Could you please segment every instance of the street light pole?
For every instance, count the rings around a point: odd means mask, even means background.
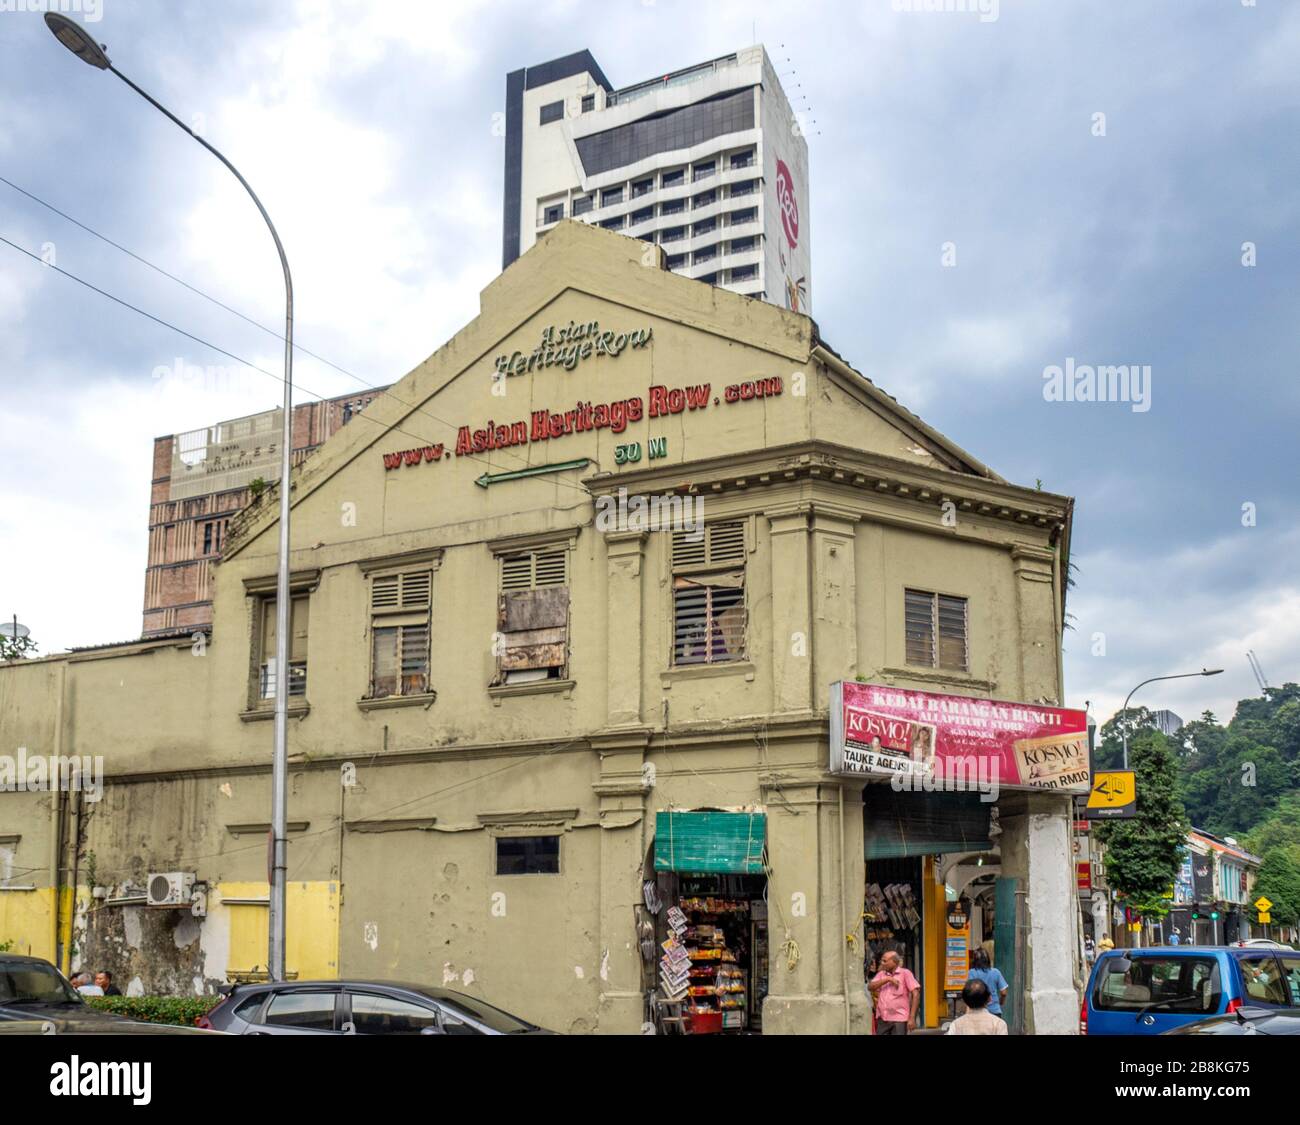
[[[1122,711],[1121,723],[1123,740],[1123,769],[1127,770],[1129,766],[1128,753],[1128,733],[1126,723],[1128,704],[1132,697],[1141,687],[1153,682],[1183,678],[1191,678],[1201,676],[1212,676],[1222,673],[1223,669],[1207,670],[1203,669],[1199,672],[1152,677],[1139,683],[1131,690],[1126,698]]]
[[[232,173],[250,196],[270,231],[282,268],[286,295],[285,318],[284,391],[281,450],[278,574],[277,579],[273,773],[272,778],[272,867],[269,906],[268,972],[271,980],[285,979],[287,839],[287,716],[290,613],[289,549],[290,537],[290,482],[292,431],[292,358],[293,296],[291,273],[282,242],[263,204],[243,176],[222,153],[112,65],[103,47],[95,42],[81,26],[57,12],[46,11],[43,18],[59,42],[89,65],[112,73],[216,157]]]

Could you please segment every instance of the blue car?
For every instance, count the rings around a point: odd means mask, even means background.
[[[1208,1017],[1232,1013],[1245,1006],[1255,1009],[1300,1009],[1300,953],[1290,948],[1165,946],[1142,949],[1115,949],[1100,954],[1092,970],[1080,1014],[1080,1033],[1091,1035],[1146,1035],[1161,1034]]]

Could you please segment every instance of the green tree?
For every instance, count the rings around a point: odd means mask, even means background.
[[[7,661],[27,658],[27,654],[34,654],[37,650],[37,642],[29,636],[12,638],[0,634],[0,661]]]
[[[1267,897],[1273,904],[1270,911],[1273,923],[1284,925],[1294,925],[1300,922],[1300,864],[1289,848],[1277,847],[1268,852],[1263,858],[1255,884],[1253,893],[1256,899],[1261,895]],[[1258,924],[1258,916],[1252,905],[1250,912],[1252,921]]]
[[[1165,897],[1174,881],[1189,827],[1177,787],[1178,762],[1170,739],[1154,729],[1143,729],[1129,736],[1130,766],[1135,772],[1137,813],[1130,819],[1098,822],[1097,837],[1106,848],[1104,863],[1109,884],[1123,896],[1126,905],[1143,917],[1160,918],[1168,915],[1170,900]]]
[[[1255,855],[1264,856],[1277,847],[1291,850],[1300,861],[1300,792],[1293,789],[1282,796],[1267,818],[1244,834],[1241,841],[1244,847]]]
[[[1133,738],[1139,731],[1156,729],[1152,713],[1145,707],[1130,707],[1126,714],[1122,711],[1113,716],[1098,731],[1095,755],[1095,765],[1097,770],[1117,770],[1123,768],[1123,735],[1127,731],[1129,739],[1131,756]]]

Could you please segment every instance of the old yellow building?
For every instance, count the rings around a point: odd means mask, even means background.
[[[976,697],[1061,703],[1060,645],[1071,501],[1005,482],[839,359],[809,318],[668,273],[653,245],[564,222],[484,289],[479,316],[324,445],[294,476],[288,965],[299,977],[388,977],[455,986],[560,1031],[638,1032],[649,1017],[669,893],[717,894],[746,918],[735,967],[745,974],[745,1023],[769,1031],[865,1031],[863,895],[873,815],[861,782],[828,774],[828,692],[833,681],[857,679]],[[266,967],[266,918],[277,503],[269,494],[244,515],[216,572],[212,635],[110,646],[0,666],[0,753],[102,757],[104,793],[0,792],[0,937],[22,952],[110,966],[137,991],[203,991]],[[1028,941],[1017,963],[1030,1028],[1072,1027],[1077,936],[1066,796],[1003,791],[994,840],[971,844],[1019,884]],[[944,878],[961,860],[946,846],[943,860],[926,860],[918,903],[930,926],[915,963],[929,975],[942,952]],[[178,893],[198,910],[146,906],[150,875],[180,874]],[[937,1020],[942,990],[927,983],[926,1017]],[[926,598],[939,608],[917,626]]]

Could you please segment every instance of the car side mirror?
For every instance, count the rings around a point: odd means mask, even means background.
[[[421,1028],[420,1035],[445,1035],[446,1031],[442,1027],[434,1024]]]

